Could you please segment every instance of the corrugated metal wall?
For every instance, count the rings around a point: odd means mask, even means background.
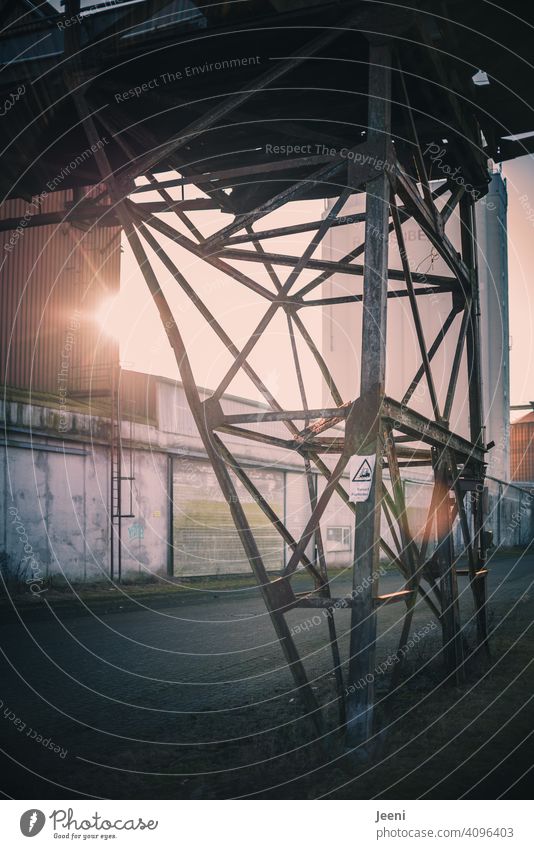
[[[522,421],[511,424],[510,429],[510,471],[512,480],[525,482],[534,481],[534,421],[527,420],[534,415],[530,414],[526,417],[527,421]]]
[[[118,291],[120,267],[120,229],[116,227],[95,227],[83,230],[70,224],[59,224],[41,227],[25,226],[21,223],[17,229],[0,233],[0,329],[3,341],[0,362],[2,383],[12,387],[53,394],[58,394],[58,374],[64,369],[69,387],[73,391],[90,378],[91,370],[118,361],[118,344],[112,337],[104,334],[96,319],[96,313],[103,300]],[[0,205],[0,218],[15,218],[23,222],[37,212],[36,207],[23,200],[11,200]],[[39,209],[42,213],[60,211],[72,200],[72,191],[47,193]]]
[[[120,373],[120,383],[121,417],[125,419],[135,418],[150,424],[155,424],[157,420],[157,386],[158,378],[154,375],[122,369]]]

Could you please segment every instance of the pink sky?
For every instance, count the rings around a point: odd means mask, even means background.
[[[508,209],[509,299],[511,348],[510,354],[511,404],[522,404],[534,399],[534,358],[533,354],[534,290],[531,278],[534,267],[534,165],[531,157],[525,156],[504,166],[503,173],[507,180],[509,204]],[[122,292],[119,304],[106,319],[107,328],[114,327],[119,330],[123,363],[127,367],[171,377],[178,376],[173,356],[142,278],[127,249],[123,256]],[[190,282],[204,295],[208,304],[238,346],[243,343],[267,304],[262,303],[238,284],[209,269],[183,251],[172,249],[173,257]],[[197,381],[201,385],[214,387],[230,363],[229,357],[186,299],[179,294],[173,281],[168,281],[165,288],[189,347]],[[291,405],[297,397],[296,387],[288,382],[287,359],[290,353],[285,321],[282,315],[270,327],[269,334],[251,358],[280,400]],[[298,255],[309,240],[310,233],[283,240],[271,240],[268,249]],[[304,369],[310,384],[312,404],[321,404],[320,380],[310,359],[301,347]],[[259,397],[245,375],[238,375],[228,391],[245,396]],[[298,219],[320,217],[324,202],[299,203]],[[321,338],[320,309],[306,310],[306,324],[317,341]],[[269,286],[261,265],[239,265],[239,268]],[[287,209],[265,218],[262,227],[287,224]],[[223,217],[214,211],[209,227],[214,230],[223,224]],[[206,212],[196,217],[199,226],[206,221]],[[303,275],[302,283],[311,278]]]

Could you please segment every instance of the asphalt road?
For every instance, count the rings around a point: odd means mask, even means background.
[[[26,613],[2,627],[0,742],[8,769],[3,790],[16,798],[65,798],[76,794],[100,797],[132,795],[151,797],[150,782],[159,780],[139,773],[174,772],[169,795],[187,794],[187,783],[195,780],[198,795],[209,794],[209,775],[199,784],[189,773],[233,771],[246,793],[247,765],[259,752],[271,757],[290,742],[313,739],[312,725],[302,717],[301,705],[258,591],[233,589],[210,593],[188,594],[172,607],[145,607],[110,614],[64,615],[51,608],[39,618]],[[336,723],[334,679],[326,619],[320,610],[298,610],[287,616],[315,691],[322,704],[329,704],[328,721]],[[514,615],[515,605],[533,595],[534,558],[530,555],[495,558],[491,564],[489,587],[490,604],[501,620]],[[391,656],[399,640],[403,606],[398,603],[380,611],[377,664]],[[413,650],[414,659],[430,660],[439,648],[440,632],[425,605],[420,603],[414,620],[413,633],[426,633]],[[343,658],[347,656],[349,613],[341,609],[335,615]],[[466,579],[460,581],[464,622],[472,616],[472,602]],[[381,592],[392,592],[401,585],[396,574],[381,578]],[[346,596],[351,588],[347,576],[336,579],[332,595]]]

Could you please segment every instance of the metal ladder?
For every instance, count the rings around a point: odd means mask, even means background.
[[[134,518],[133,505],[134,458],[132,445],[133,429],[132,415],[129,419],[130,430],[127,448],[123,447],[121,399],[121,366],[113,366],[111,380],[110,431],[110,457],[111,467],[110,482],[111,486],[110,501],[110,576],[112,581],[116,579],[119,584],[122,578],[122,519],[127,518]],[[124,513],[123,482],[128,481],[128,494],[126,506],[127,512]],[[128,474],[123,474],[125,468]]]

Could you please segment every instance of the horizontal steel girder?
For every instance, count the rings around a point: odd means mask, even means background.
[[[380,412],[381,418],[394,429],[423,442],[437,448],[446,448],[454,452],[458,459],[464,463],[475,462],[484,464],[484,450],[440,424],[386,396],[382,401]],[[220,423],[221,428],[227,425],[265,422],[281,422],[291,420],[332,420],[332,425],[346,418],[352,407],[351,403],[342,407],[305,410],[269,411],[255,413],[228,415],[224,416]]]

